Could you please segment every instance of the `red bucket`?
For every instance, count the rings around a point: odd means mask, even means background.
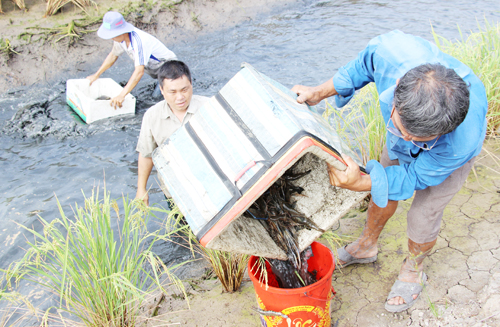
[[[266,327],[275,326],[298,327],[308,326],[313,327],[329,327],[331,319],[330,312],[330,302],[336,292],[331,285],[332,275],[335,268],[335,262],[333,254],[327,247],[317,242],[313,242],[311,245],[314,256],[308,260],[308,271],[317,270],[316,277],[318,281],[308,286],[299,288],[289,289],[279,288],[275,275],[266,261],[266,267],[268,278],[268,286],[265,285],[265,281],[259,282],[260,272],[257,272],[258,264],[256,264],[258,257],[252,256],[249,261],[248,268],[249,275],[253,283],[259,308],[264,311],[270,311],[283,314],[281,315],[261,315],[262,326]]]

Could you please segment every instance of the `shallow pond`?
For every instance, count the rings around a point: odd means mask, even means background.
[[[135,148],[144,111],[153,104],[147,99],[155,82],[148,77],[143,79],[132,93],[138,98],[138,114],[131,118],[119,118],[85,126],[65,103],[65,79],[82,78],[94,72],[104,58],[89,58],[89,63],[78,76],[63,76],[49,85],[35,85],[15,90],[0,96],[0,126],[2,137],[0,148],[0,267],[3,268],[22,255],[25,244],[24,234],[16,224],[40,228],[37,214],[49,220],[58,216],[56,195],[69,215],[74,203],[83,204],[82,192],[89,194],[94,186],[103,186],[104,180],[114,199],[124,195],[135,197],[137,177],[137,155]],[[465,31],[477,31],[485,16],[491,23],[500,21],[500,2],[496,0],[465,1],[461,0],[437,1],[310,1],[306,0],[254,20],[242,23],[233,28],[198,37],[187,35],[183,41],[167,45],[192,68],[195,93],[211,97],[237,72],[242,62],[248,62],[258,70],[289,87],[295,84],[316,85],[332,77],[338,68],[356,55],[373,36],[395,29],[399,29],[432,40],[431,22],[437,33],[448,38],[459,38],[457,24]],[[130,62],[120,57],[119,62],[105,75],[125,83],[131,72]],[[169,244],[160,250],[166,262],[183,260],[190,254]],[[153,174],[149,183],[152,187],[151,203],[162,202],[163,197]]]

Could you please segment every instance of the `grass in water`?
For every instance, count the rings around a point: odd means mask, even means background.
[[[29,247],[22,259],[10,266],[6,276],[7,281],[23,279],[47,289],[55,295],[59,302],[59,306],[50,308],[45,312],[44,323],[56,316],[60,310],[67,312],[81,321],[71,321],[71,326],[135,326],[141,314],[140,307],[144,302],[147,294],[154,290],[158,289],[165,293],[167,287],[173,287],[185,294],[182,284],[170,271],[176,267],[167,268],[151,249],[163,236],[159,232],[151,233],[146,228],[148,222],[159,209],[145,207],[141,201],[123,199],[121,212],[117,202],[111,200],[105,189],[101,200],[97,189],[89,198],[85,197],[84,207],[75,206],[75,219],[68,219],[58,202],[61,218],[48,222],[42,218],[43,233],[21,226],[34,235],[34,241],[28,243]],[[66,319],[61,318],[65,324]]]
[[[36,314],[36,310],[26,298],[20,294],[16,292],[8,292],[5,290],[0,290],[0,303],[5,303],[2,310],[0,308],[0,327],[14,326],[19,324],[25,317]]]
[[[459,26],[460,40],[453,42],[437,34],[431,26],[434,39],[437,46],[444,52],[454,57],[471,68],[484,84],[488,101],[488,107],[487,120],[488,124],[487,129],[489,135],[494,135],[500,133],[500,30],[500,24],[492,25],[485,18],[485,27],[478,26],[480,32],[472,33],[465,38]]]

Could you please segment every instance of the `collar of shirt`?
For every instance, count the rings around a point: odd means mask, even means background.
[[[386,124],[389,120],[392,109],[394,97],[394,93],[396,86],[397,85],[393,85],[381,93],[380,92],[379,98],[380,102],[384,103],[385,105],[386,106],[381,106],[381,109],[384,120]]]
[[[133,47],[132,34],[131,32],[128,33],[129,39],[129,45],[128,47],[126,41],[124,41],[120,42],[126,50],[130,51],[134,49]]]

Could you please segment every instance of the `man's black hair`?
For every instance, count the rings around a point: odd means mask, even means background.
[[[183,77],[181,76],[186,76],[191,83],[192,83],[191,75],[190,71],[188,67],[184,62],[177,60],[171,60],[164,63],[160,68],[158,72],[158,80],[163,88],[163,83],[164,79],[175,80]]]

